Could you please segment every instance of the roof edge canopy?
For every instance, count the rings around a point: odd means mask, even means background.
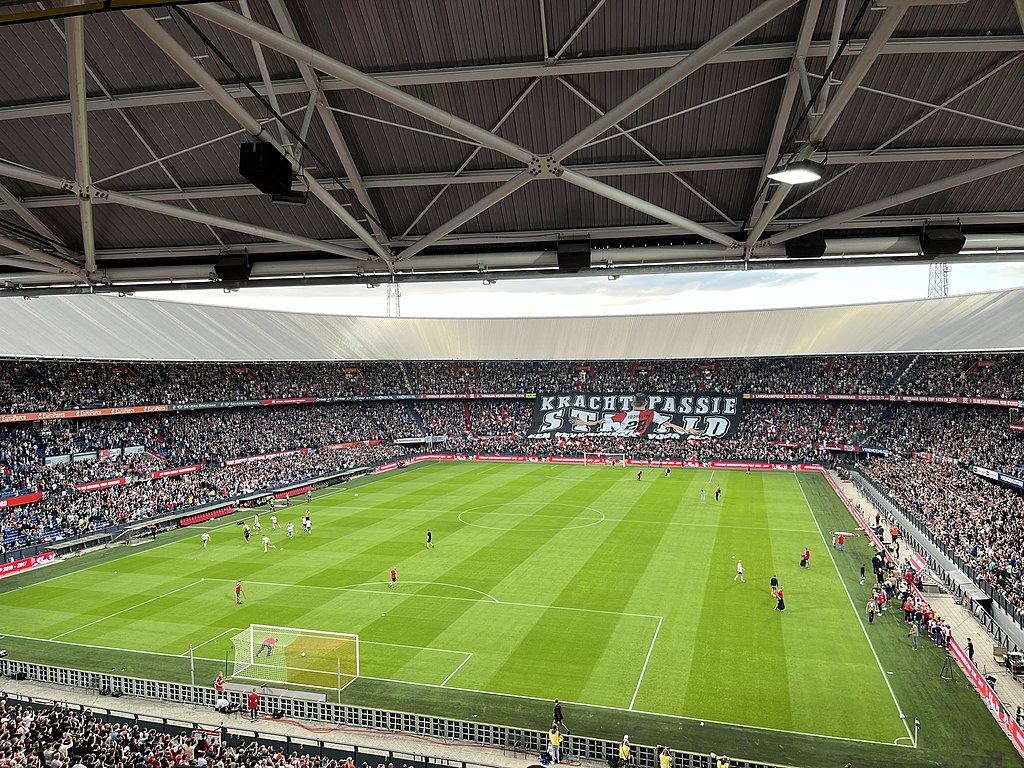
[[[542,360],[663,359],[1024,350],[1024,288],[946,298],[844,306],[665,315],[553,318],[452,319],[354,317],[243,309],[105,296],[59,296],[0,300],[0,357],[196,362],[354,360]]]

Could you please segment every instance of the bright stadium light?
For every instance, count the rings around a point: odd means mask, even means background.
[[[825,171],[825,165],[811,160],[800,160],[788,163],[780,169],[768,174],[768,178],[779,182],[794,185],[809,183],[820,179]]]

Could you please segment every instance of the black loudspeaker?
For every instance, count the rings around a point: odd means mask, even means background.
[[[275,719],[281,719],[285,716],[283,710],[274,710],[272,714],[272,718]]]
[[[920,239],[922,254],[929,257],[952,255],[958,254],[965,245],[966,239],[961,231],[951,228],[926,228],[921,233]]]
[[[589,240],[567,240],[557,242],[557,258],[558,270],[562,272],[578,272],[591,266],[591,245]]]
[[[226,255],[219,258],[214,267],[215,272],[221,280],[231,282],[243,282],[249,279],[251,268],[246,254],[239,255]]]
[[[824,234],[820,232],[815,232],[792,239],[785,242],[786,254],[787,258],[794,259],[819,258],[824,254],[826,246]]]
[[[291,192],[291,163],[275,148],[267,142],[255,142],[241,145],[239,159],[239,170],[242,176],[263,192],[269,194],[283,194]]]

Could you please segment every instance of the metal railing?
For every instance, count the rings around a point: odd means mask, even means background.
[[[872,480],[858,471],[853,471],[850,477],[869,499],[874,492],[904,516],[913,528],[907,528],[897,517],[892,520],[907,541],[923,538],[929,543],[968,577],[974,585],[988,596],[1020,630],[1024,632],[1024,614],[987,581],[978,577],[978,572],[953,551],[916,515],[907,509],[891,494]],[[992,614],[976,603],[971,611],[1001,645],[1005,645],[1012,650],[1019,646],[998,623]],[[941,578],[952,594],[962,601],[965,595],[963,587],[955,582],[945,566],[934,559],[927,549],[919,547],[919,554],[924,558],[932,572]]]
[[[352,705],[300,699],[279,695],[262,695],[261,702],[263,711],[280,712],[284,718],[422,737],[465,745],[484,745],[522,751],[526,757],[538,755],[547,748],[547,732],[543,731]],[[32,680],[51,685],[115,692],[127,696],[209,707],[212,711],[219,695],[241,709],[245,708],[244,694],[233,691],[217,692],[210,688],[58,667],[4,658],[0,660],[0,676]],[[618,755],[619,742],[574,735],[566,737],[573,759],[607,762],[608,758]],[[709,754],[673,749],[673,768],[715,768]],[[635,768],[658,768],[658,756],[655,746],[634,745]],[[729,764],[734,768],[780,768],[776,764],[732,759]],[[486,765],[441,759],[440,765]],[[259,738],[285,738],[258,732]],[[161,722],[172,723],[171,719],[155,718]],[[230,730],[250,732],[242,727]],[[144,716],[128,713],[132,718]]]

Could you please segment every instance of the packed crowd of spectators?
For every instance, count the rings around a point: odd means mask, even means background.
[[[617,436],[568,435],[541,441],[529,437],[533,401],[524,398],[370,401],[295,405],[251,406],[0,425],[0,498],[40,492],[44,500],[0,511],[0,545],[7,549],[84,534],[129,520],[139,520],[359,466],[373,465],[433,448],[414,439],[445,435],[444,451],[579,455],[580,453],[624,453],[639,459],[753,460],[779,463],[833,463],[837,455],[823,446],[836,444],[878,447],[900,455],[922,452],[1024,475],[1024,434],[1007,429],[1007,409],[933,404],[800,400],[747,400],[737,433],[724,440],[625,440]],[[116,364],[116,363],[0,362],[0,410],[261,399],[267,397],[347,397],[377,395],[563,391],[748,391],[774,393],[915,393],[1024,397],[1024,355],[869,356],[647,362],[371,362],[371,363],[248,364]],[[892,458],[870,464],[870,472],[887,473],[886,467],[913,468],[894,490],[904,502],[926,510],[928,522],[939,535],[970,555],[992,579],[1010,591],[1017,565],[1014,551],[1024,548],[1024,536],[1018,536],[1020,498],[954,467]],[[149,481],[155,469],[199,465],[202,470],[172,478]],[[79,493],[74,485],[124,477],[127,485]],[[96,452],[99,460],[45,464],[46,457]],[[276,459],[227,465],[228,459],[307,449]],[[998,527],[982,525],[974,517],[985,507],[999,507]],[[141,446],[142,452],[117,456],[103,453]],[[898,471],[882,475],[883,482],[896,482]],[[970,524],[958,523],[957,515],[969,511]],[[338,450],[329,445],[361,443]]]
[[[31,707],[0,699],[0,767],[77,768],[103,768],[183,766],[194,768],[356,768],[352,761],[293,751],[285,752],[281,747],[255,741],[232,746],[207,733],[168,734],[136,723],[125,723],[100,717],[88,709],[79,711],[59,704],[49,708]]]
[[[1024,609],[1024,592],[1022,588],[1020,560],[1024,551],[1024,499],[1019,492],[987,481],[958,464],[892,456],[873,459],[862,468],[865,474],[905,509],[911,512],[948,547],[984,578],[996,586],[1018,607]]]
[[[10,413],[155,404],[187,404],[303,397],[351,397],[404,394],[517,393],[590,390],[715,391],[762,393],[806,393],[967,395],[1019,399],[1024,391],[1024,354],[977,354],[961,355],[898,355],[750,358],[694,360],[567,362],[488,361],[400,362],[342,362],[217,364],[11,361],[0,361],[0,411]]]

